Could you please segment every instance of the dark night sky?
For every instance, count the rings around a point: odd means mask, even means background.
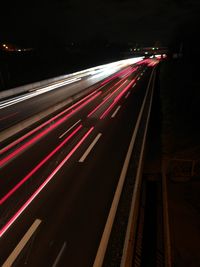
[[[99,39],[120,42],[128,42],[139,43],[145,45],[152,45],[156,41],[160,41],[164,45],[168,44],[178,34],[179,30],[186,28],[190,30],[188,26],[191,23],[195,24],[198,19],[200,12],[200,0],[83,0],[60,0],[36,1],[27,1],[23,4],[16,1],[17,3],[10,2],[8,5],[0,9],[0,42],[6,40],[17,43],[36,45],[44,42],[61,44],[73,41],[92,40]]]

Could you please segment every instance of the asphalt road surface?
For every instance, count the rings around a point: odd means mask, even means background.
[[[127,71],[111,80],[107,81],[82,99],[62,111],[47,122],[28,133],[0,151],[0,264],[4,266],[4,262],[14,257],[14,266],[56,266],[85,267],[92,266],[107,218],[134,127],[140,110],[152,69],[152,64],[145,62],[130,67]],[[26,237],[22,240],[27,231],[31,233],[28,239]],[[27,242],[23,247],[23,240]]]

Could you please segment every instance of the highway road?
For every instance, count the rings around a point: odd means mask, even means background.
[[[44,86],[33,88],[31,87],[29,91],[14,97],[4,100],[0,100],[0,131],[1,131],[17,123],[38,113],[63,101],[72,96],[79,94],[87,88],[93,90],[93,86],[100,85],[102,80],[112,74],[114,78],[116,72],[123,71],[129,67],[130,63],[134,63],[141,60],[143,58],[139,57],[138,58],[134,58],[115,62],[95,67],[69,75],[69,77],[53,82]]]
[[[0,150],[0,264],[4,266],[75,266],[85,267],[92,266],[94,261],[107,218],[130,141],[147,88],[154,65],[159,62],[155,59],[149,59],[127,67],[112,79],[107,79],[93,87],[92,91],[83,97],[31,130]],[[38,96],[33,101],[45,101],[45,95],[47,102],[56,96],[51,92]],[[23,103],[23,111],[28,110],[33,99],[17,103],[16,111]]]

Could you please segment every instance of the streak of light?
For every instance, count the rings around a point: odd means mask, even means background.
[[[116,72],[117,70],[118,72],[118,68],[116,67],[114,68],[106,68],[99,73],[91,75],[93,76],[91,77],[89,78],[92,79],[93,79],[106,75],[108,76]]]
[[[111,98],[114,93],[116,93],[116,91],[118,91],[127,81],[126,79],[120,86],[115,89],[112,93],[108,95],[108,97],[103,100],[97,107],[94,107],[96,108],[92,110],[87,116],[88,117],[89,117],[101,107],[109,98]]]
[[[60,150],[82,127],[82,125],[80,125],[61,143],[52,151],[39,163],[23,178],[10,190],[0,199],[0,205],[1,205],[22,186],[25,182],[35,174],[48,160],[52,158],[54,154]]]
[[[5,164],[13,158],[23,150],[37,141],[45,135],[49,133],[51,131],[57,127],[70,117],[76,112],[80,109],[86,105],[102,93],[100,92],[98,92],[79,106],[76,108],[72,110],[72,111],[52,125],[48,128],[44,130],[40,133],[34,137],[26,143],[24,144],[20,147],[11,153],[1,160],[0,161],[0,167]]]
[[[135,81],[136,80],[132,80],[123,90],[114,100],[112,104],[108,107],[100,117],[100,119],[101,119],[105,118],[112,109],[121,98],[126,92],[131,87]]]
[[[124,80],[126,80],[124,78],[120,80],[112,86],[104,93],[105,97],[103,99],[109,98],[108,97],[111,93],[112,89],[119,84]]]
[[[119,77],[127,73],[128,70],[126,69],[124,70],[123,70],[113,76],[110,77],[101,83],[101,85],[102,85],[106,84],[110,82],[114,79]]]
[[[92,75],[99,72],[100,71],[105,68],[111,68],[116,67],[123,68],[130,65],[140,62],[145,57],[133,57],[135,58],[131,58],[114,62],[102,65],[97,66],[87,69],[70,74],[69,74],[63,77],[79,76],[80,75]]]
[[[38,88],[30,89],[29,92],[21,96],[15,97],[11,99],[2,101],[0,103],[0,109],[2,109],[15,104],[47,92],[58,88],[75,82],[79,81],[85,76],[93,75],[97,75],[95,78],[97,78],[99,74],[101,76],[102,76],[106,74],[108,76],[112,73],[116,72],[122,68],[123,68],[132,64],[134,64],[143,60],[143,57],[135,57],[137,58],[132,58],[111,63],[98,66],[81,71],[70,74],[61,77],[63,79],[57,82],[53,84],[48,85],[41,88]],[[68,80],[64,80],[64,78],[66,79]]]
[[[122,90],[124,91],[120,92],[120,94],[115,98],[114,102],[120,101],[118,100],[125,94],[127,90],[129,90],[130,87],[131,89],[131,85],[132,87],[135,81],[135,79],[134,79]]]
[[[126,74],[125,75],[123,78],[126,78],[136,71],[138,68],[137,67],[132,69]]]
[[[94,127],[91,127],[76,145],[70,152],[63,160],[54,170],[39,187],[32,195],[22,206],[9,220],[0,230],[0,236],[1,238],[4,234],[11,226],[23,212],[31,203],[43,189],[52,179],[63,166],[70,158],[81,145],[84,141],[90,134],[93,131]]]
[[[29,93],[25,95],[16,97],[10,100],[5,101],[0,103],[0,109],[2,109],[15,104],[31,98],[52,90],[56,89],[65,85],[67,85],[76,82],[80,80],[80,78],[76,78],[68,81],[63,82],[53,85],[48,86],[41,89],[38,89],[33,92]]]
[[[97,90],[94,91],[88,95],[71,106],[66,109],[55,116],[48,120],[44,123],[32,130],[23,136],[13,142],[1,150],[0,151],[0,155],[1,155],[25,139],[29,137],[33,134],[38,131],[42,128],[46,126],[46,125],[51,123],[51,122],[55,120],[61,116],[66,113],[70,110],[74,108],[81,103],[93,95],[97,93]]]

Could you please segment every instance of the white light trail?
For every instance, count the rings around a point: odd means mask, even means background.
[[[89,80],[90,79],[92,79],[102,77],[102,80],[103,79],[120,70],[125,67],[136,63],[144,59],[142,58],[144,57],[135,57],[137,58],[132,58],[106,64],[94,67],[77,72],[64,76],[62,76],[62,80],[58,80],[55,84],[55,79],[53,84],[48,85],[41,88],[37,88],[31,89],[30,88],[29,93],[6,100],[0,102],[0,109],[2,109],[18,103],[39,95],[55,89],[57,89],[63,86],[71,84],[81,80],[83,77],[90,76]]]
[[[0,102],[0,109],[2,109],[15,104],[31,98],[37,96],[46,92],[49,91],[53,90],[66,85],[76,82],[82,79],[80,78],[76,78],[63,82],[52,85],[50,85],[46,87],[39,89],[36,90],[32,92],[25,95],[20,96],[12,98],[12,99],[5,101]]]

